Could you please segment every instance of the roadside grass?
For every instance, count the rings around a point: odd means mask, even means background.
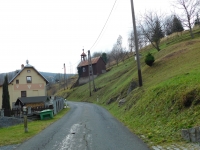
[[[95,79],[95,85],[98,89],[96,92],[92,91],[92,97],[89,96],[89,85],[87,84],[75,88],[67,98],[69,100],[93,102],[103,106],[122,122],[131,130],[142,138],[146,142],[150,145],[167,145],[173,143],[187,143],[180,136],[180,129],[195,127],[200,125],[200,120],[198,116],[200,115],[200,68],[199,66],[200,62],[200,55],[199,51],[200,45],[200,28],[194,31],[195,35],[195,39],[191,39],[188,31],[184,32],[181,37],[176,37],[172,39],[167,39],[173,42],[166,44],[166,40],[161,42],[161,51],[157,51],[150,46],[140,51],[142,55],[141,62],[141,67],[143,83],[143,87],[137,87],[127,96],[127,92],[131,82],[138,82],[137,65],[133,57],[112,67],[108,73],[99,76],[99,77]],[[150,51],[154,56],[156,60],[152,67],[147,66],[144,62],[145,56]],[[126,103],[122,106],[118,106],[118,101],[126,96]],[[99,102],[96,101],[98,96]]]
[[[200,90],[200,86],[195,83],[199,83],[200,71],[196,72],[193,72],[189,74],[180,75],[170,79],[150,88],[143,93],[143,95],[138,95],[140,96],[139,100],[133,97],[129,99],[126,105],[117,109],[116,108],[111,111],[114,116],[118,116],[118,119],[126,124],[135,133],[139,135],[143,135],[148,143],[153,142],[153,144],[160,144],[172,142],[181,142],[182,140],[180,136],[180,130],[184,128],[190,128],[199,125],[199,117],[198,117],[200,113],[199,108],[200,96],[199,94]],[[131,105],[133,106],[130,108]]]
[[[28,122],[28,133],[25,133],[24,130],[24,124],[19,124],[19,125],[2,128],[0,128],[0,146],[10,145],[17,144],[21,143],[29,139],[37,134],[43,130],[51,124],[63,117],[69,110],[70,109],[63,109],[63,110],[53,117],[53,119],[44,120],[40,120]]]

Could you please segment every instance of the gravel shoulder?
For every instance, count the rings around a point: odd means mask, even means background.
[[[19,124],[23,123],[23,118],[8,117],[0,117],[0,128],[5,127],[7,127]]]

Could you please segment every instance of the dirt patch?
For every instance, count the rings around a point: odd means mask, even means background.
[[[184,93],[184,95],[182,97],[181,102],[181,106],[184,108],[189,108],[193,103],[194,107],[195,105],[199,105],[200,103],[200,93],[199,95],[200,90],[199,88],[197,89],[193,89]]]
[[[196,40],[192,40],[194,41],[189,41],[185,43],[185,46],[197,44],[195,43],[199,43],[199,39],[198,41]]]
[[[173,52],[163,57],[163,60],[167,60],[175,58],[183,54],[184,53],[185,53],[189,50],[186,48],[184,49],[182,49],[178,51]]]

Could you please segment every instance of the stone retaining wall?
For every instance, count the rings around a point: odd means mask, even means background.
[[[182,129],[181,131],[181,135],[183,138],[184,139],[187,141],[196,143],[200,143],[200,127],[193,127],[195,128],[186,129]]]

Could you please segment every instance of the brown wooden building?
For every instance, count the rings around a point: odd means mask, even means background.
[[[84,53],[84,49],[83,52],[81,55],[81,61],[78,66],[77,69],[78,67],[79,79],[79,84],[87,83],[89,79],[89,66],[86,54]],[[102,57],[98,56],[100,57],[96,57],[91,59],[91,63],[93,71],[94,78],[101,74],[106,72],[106,64],[102,58]]]

